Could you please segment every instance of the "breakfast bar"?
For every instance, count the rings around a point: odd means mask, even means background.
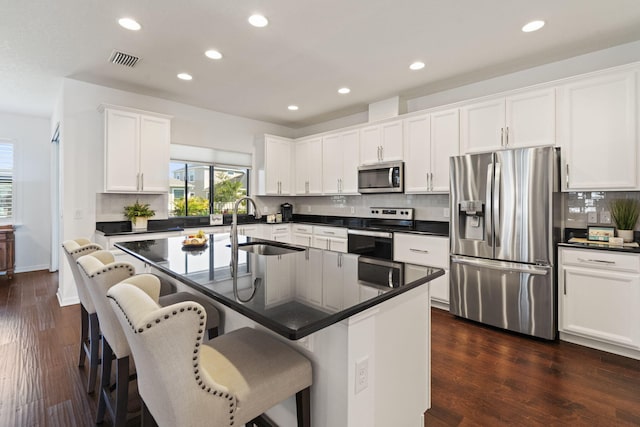
[[[232,275],[229,267],[232,252],[229,234],[207,234],[203,245],[183,245],[183,237],[117,243],[117,247],[147,264],[148,270],[174,283],[181,290],[206,295],[223,313],[222,331],[229,331],[248,326],[268,331],[294,347],[313,362],[313,382],[311,394],[312,426],[385,426],[390,425],[423,426],[423,413],[430,407],[430,321],[429,282],[445,273],[442,269],[384,260],[239,236],[237,274]],[[280,426],[295,425],[295,402],[291,399],[267,411],[267,415]]]

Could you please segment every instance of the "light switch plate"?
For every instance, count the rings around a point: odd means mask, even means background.
[[[597,212],[588,212],[587,217],[587,222],[591,224],[594,224],[598,222],[598,216]]]

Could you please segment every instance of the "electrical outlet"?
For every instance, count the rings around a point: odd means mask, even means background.
[[[350,213],[353,214],[355,213],[355,207],[350,207]]]
[[[269,208],[268,206],[264,206],[262,210],[262,213],[267,214],[269,212]]]
[[[600,213],[600,223],[605,224],[611,224],[611,216],[609,211],[603,210]]]
[[[598,222],[598,217],[597,212],[588,212],[587,217],[587,222],[590,224],[594,224]]]
[[[370,358],[366,357],[356,362],[355,394],[356,394],[364,390],[368,387],[368,377],[369,379],[368,364],[369,359]]]

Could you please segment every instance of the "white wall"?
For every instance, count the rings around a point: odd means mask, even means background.
[[[11,140],[15,143],[14,164],[15,197],[14,202],[15,243],[16,251],[15,258],[17,272],[21,272],[48,269],[50,264],[50,202],[51,198],[50,187],[50,157],[51,145],[50,120],[46,118],[4,113],[0,113],[0,138]]]
[[[63,131],[60,148],[62,169],[61,206],[62,212],[60,240],[93,236],[98,215],[96,208],[96,193],[103,192],[103,115],[98,110],[99,104],[112,104],[165,114],[172,116],[171,143],[217,148],[225,150],[253,153],[255,136],[266,133],[292,137],[293,130],[286,127],[216,112],[162,99],[123,91],[69,79],[63,81],[62,100],[62,121]],[[58,297],[62,305],[77,303],[77,295],[71,274],[66,266],[60,270]]]

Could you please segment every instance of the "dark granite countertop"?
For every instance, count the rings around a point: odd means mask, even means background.
[[[558,243],[558,246],[563,247],[567,247],[583,249],[602,250],[619,252],[630,253],[640,253],[640,247],[632,247],[615,245],[611,245],[606,242],[591,242],[587,243],[579,242],[571,242],[572,238],[587,238],[587,229],[565,228],[564,237],[563,241]],[[638,232],[635,232],[635,240],[636,242],[640,241],[640,236]]]
[[[162,220],[150,220],[146,231],[132,231],[130,221],[96,222],[96,230],[106,236],[180,231],[189,228],[217,227],[209,224],[209,217],[181,217]],[[306,223],[316,225],[336,226],[355,229],[372,229],[376,227],[370,218],[331,216],[323,215],[310,215],[294,214],[292,223]],[[449,237],[449,222],[412,220],[408,228],[397,229],[391,231]],[[256,221],[252,215],[238,215],[238,224],[265,223],[265,216]],[[231,225],[231,215],[223,215],[223,226]]]
[[[239,273],[237,281],[238,294],[242,299],[252,298],[246,303],[238,302],[233,291],[233,282],[229,269],[231,253],[228,233],[209,234],[207,243],[204,247],[186,251],[182,246],[182,237],[118,243],[117,247],[164,273],[287,338],[297,340],[424,284],[444,274],[443,269],[374,259],[375,268],[382,268],[374,273],[366,261],[371,259],[352,254],[345,254],[312,248],[302,248],[298,251],[279,256],[267,256],[239,250]],[[391,267],[396,287],[370,283],[382,276],[386,281]],[[335,269],[341,269],[343,281],[336,282]],[[240,243],[251,242],[252,238],[240,236]],[[333,274],[317,274],[328,267]]]

